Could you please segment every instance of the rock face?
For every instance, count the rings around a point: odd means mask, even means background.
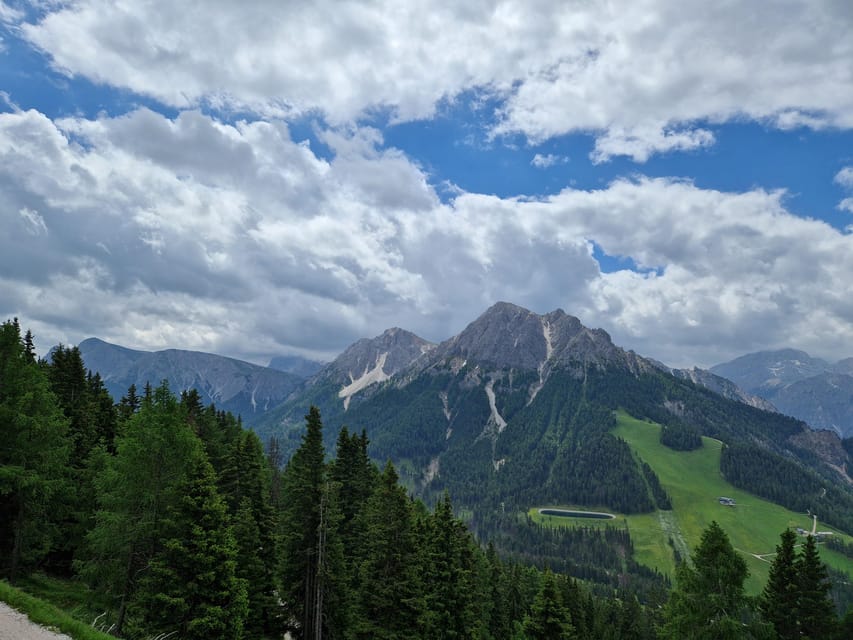
[[[814,429],[830,429],[844,437],[853,436],[853,358],[848,358],[832,364],[801,351],[792,349],[747,354],[730,362],[712,367],[711,371],[734,382],[749,392],[762,397],[773,404],[779,411],[805,421]]]
[[[86,367],[100,374],[108,391],[116,401],[124,395],[131,384],[135,384],[139,393],[147,382],[155,386],[165,379],[175,394],[193,388],[198,391],[204,403],[213,403],[219,408],[241,415],[245,423],[251,425],[268,410],[281,403],[302,384],[302,378],[296,375],[213,354],[173,349],[155,352],[139,351],[111,344],[95,338],[90,338],[80,343],[79,348]]]
[[[361,339],[349,347],[322,371],[323,377],[330,378],[340,382],[349,384],[378,369],[386,378],[394,375],[408,367],[414,362],[434,349],[435,345],[408,331],[392,327],[373,339]]]

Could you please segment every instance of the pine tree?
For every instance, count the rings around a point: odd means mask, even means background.
[[[755,621],[744,592],[744,582],[748,574],[746,562],[732,547],[727,535],[716,522],[712,522],[702,535],[700,543],[691,556],[693,567],[684,562],[679,566],[676,576],[677,587],[672,593],[664,613],[665,624],[661,632],[662,637],[680,640],[687,638],[706,639],[751,638],[773,637],[768,625],[763,625]]]
[[[46,555],[58,537],[56,514],[70,488],[65,470],[71,446],[67,431],[67,421],[59,408],[44,371],[27,352],[28,348],[21,339],[20,328],[16,320],[0,325],[0,571],[11,581]]]
[[[237,547],[229,525],[226,507],[216,489],[215,473],[200,448],[187,463],[189,467],[187,478],[179,485],[179,501],[169,507],[164,526],[165,540],[161,550],[155,555],[141,584],[133,608],[140,620],[139,625],[146,634],[175,632],[176,637],[186,640],[207,640],[211,638],[234,640],[241,638],[247,610],[246,584],[236,576]]]
[[[782,532],[780,544],[776,548],[776,555],[770,569],[768,580],[760,599],[759,606],[764,618],[772,624],[780,640],[792,640],[800,637],[799,616],[799,605],[800,593],[795,549],[796,535],[790,528]]]
[[[461,638],[471,635],[480,622],[476,608],[477,588],[474,561],[474,547],[470,535],[462,522],[454,518],[449,496],[446,492],[436,506],[433,514],[425,520],[424,534],[419,543],[422,567],[423,589],[425,599],[424,632],[427,637],[440,638]]]
[[[290,632],[299,640],[312,639],[320,634],[316,621],[319,608],[317,582],[320,571],[319,559],[321,515],[321,507],[325,478],[324,449],[322,439],[322,423],[318,409],[312,406],[306,416],[306,429],[302,442],[285,469],[283,480],[283,509],[280,515],[282,548],[281,554],[282,562],[280,582],[286,618],[295,622]]]
[[[394,639],[413,636],[423,613],[422,590],[417,572],[418,562],[411,503],[404,489],[398,485],[398,475],[390,461],[380,476],[379,483],[364,512],[366,531],[364,539],[363,560],[359,568],[358,580],[360,597],[359,618],[356,622],[358,638]]]
[[[799,594],[797,614],[798,612],[801,636],[815,639],[831,637],[835,630],[837,623],[833,603],[829,596],[829,592],[831,587],[826,566],[821,562],[814,536],[808,536],[796,563],[797,583]]]
[[[121,635],[128,607],[134,596],[140,579],[151,561],[161,549],[167,510],[179,499],[178,487],[185,477],[188,463],[202,452],[202,445],[186,424],[177,401],[165,382],[157,389],[147,393],[138,412],[131,416],[116,444],[117,452],[96,479],[99,506],[94,527],[86,536],[86,555],[79,564],[82,574],[101,592],[117,598],[117,633]]]
[[[546,569],[542,579],[542,585],[524,622],[524,633],[526,638],[530,640],[558,640],[575,638],[574,629],[571,623],[569,613],[563,605],[561,596],[556,584],[555,575]]]

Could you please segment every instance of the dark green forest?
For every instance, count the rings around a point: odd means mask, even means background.
[[[320,412],[310,408],[296,449],[286,461],[281,443],[271,440],[266,446],[233,415],[202,404],[195,390],[176,395],[164,384],[131,389],[114,405],[99,376],[86,371],[77,348],[58,347],[49,363],[36,359],[32,336],[13,321],[0,326],[0,575],[15,584],[38,572],[78,584],[105,608],[98,626],[121,638],[140,639],[166,634],[185,639],[232,638],[353,638],[726,638],[849,637],[851,619],[839,622],[830,599],[827,574],[812,541],[800,553],[779,554],[764,594],[756,600],[743,595],[746,566],[716,524],[705,533],[690,562],[681,564],[675,585],[633,561],[631,541],[624,529],[546,529],[499,507],[464,522],[455,516],[450,493],[443,488],[429,507],[409,494],[391,462],[379,467],[371,460],[368,434],[342,428],[337,433],[333,456],[327,456]],[[634,469],[627,478],[650,503],[642,508],[667,508],[668,499],[651,471],[633,460],[626,444],[599,431],[600,405],[590,404],[571,415],[573,447],[587,433],[591,460],[608,460],[618,469]],[[582,477],[581,470],[551,468],[546,485],[570,488]],[[773,606],[784,595],[797,613],[794,632]],[[602,503],[617,499],[602,493]]]

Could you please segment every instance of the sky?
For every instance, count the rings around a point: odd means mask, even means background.
[[[610,333],[616,344],[675,366],[708,366],[753,351],[793,346],[832,360],[853,356],[853,5],[849,0],[767,0],[761,3],[699,0],[357,1],[206,0],[202,1],[0,0],[0,318],[16,317],[34,332],[40,351],[93,336],[137,349],[183,348],[218,353],[261,363],[287,353],[328,360],[356,340],[398,325],[436,343],[457,333],[496,301],[510,301],[542,314],[558,308]]]

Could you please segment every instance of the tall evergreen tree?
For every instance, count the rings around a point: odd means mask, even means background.
[[[830,584],[826,567],[821,561],[814,536],[807,536],[796,563],[797,583],[799,594],[798,613],[801,636],[815,639],[832,637],[837,625],[834,606],[829,596]]]
[[[118,608],[116,633],[121,635],[128,606],[134,597],[139,581],[162,546],[166,512],[180,498],[178,487],[185,477],[188,462],[201,454],[202,445],[186,424],[177,401],[165,382],[145,396],[139,411],[132,416],[117,441],[117,450],[95,482],[98,492],[98,510],[94,527],[87,535],[86,556],[80,563],[81,572],[99,590],[116,598]]]
[[[423,613],[422,589],[417,571],[417,553],[411,502],[402,487],[398,485],[398,474],[389,461],[380,477],[378,487],[369,501],[364,513],[366,532],[364,539],[364,559],[359,568],[360,616],[356,623],[358,638],[393,639],[412,636],[420,621]]]
[[[563,605],[560,591],[557,589],[555,575],[546,569],[542,579],[542,585],[524,622],[524,636],[529,640],[559,640],[576,638],[568,611]]]
[[[179,499],[169,507],[163,524],[164,544],[153,558],[140,586],[133,608],[141,630],[147,635],[157,632],[172,633],[185,640],[207,640],[211,638],[237,640],[242,637],[243,624],[247,613],[246,583],[236,576],[237,547],[228,520],[226,506],[216,490],[215,474],[200,447],[187,462],[189,468],[187,476],[178,487]]]
[[[282,594],[286,618],[294,622],[290,631],[299,640],[316,638],[320,632],[316,622],[318,615],[317,581],[320,574],[319,555],[320,542],[321,508],[325,478],[324,450],[322,438],[322,423],[319,410],[313,405],[306,416],[306,430],[300,446],[292,457],[285,470],[283,480],[283,509],[280,515],[282,548],[281,578]]]
[[[44,371],[34,360],[21,338],[19,325],[16,320],[4,322],[0,328],[0,572],[13,582],[22,569],[29,568],[45,556],[58,537],[56,514],[69,491],[66,467],[71,446],[67,433],[67,421],[59,408]]]
[[[772,624],[780,640],[792,640],[800,637],[799,616],[799,607],[800,593],[795,549],[796,535],[792,529],[782,531],[780,544],[776,548],[776,554],[770,569],[768,580],[759,601],[759,607],[765,619]]]
[[[471,635],[482,622],[478,613],[478,593],[477,589],[474,545],[469,533],[462,522],[454,518],[449,496],[446,492],[438,502],[432,515],[426,519],[423,538],[419,541],[422,568],[421,573],[425,601],[424,630],[426,637],[443,638],[462,638]]]
[[[771,628],[756,621],[744,592],[744,582],[748,574],[746,562],[732,547],[727,535],[716,522],[712,521],[702,534],[700,543],[691,556],[692,566],[682,562],[676,573],[677,588],[672,592],[664,614],[665,623],[661,636],[675,640],[692,639],[710,640],[736,638],[761,638],[774,636]]]

